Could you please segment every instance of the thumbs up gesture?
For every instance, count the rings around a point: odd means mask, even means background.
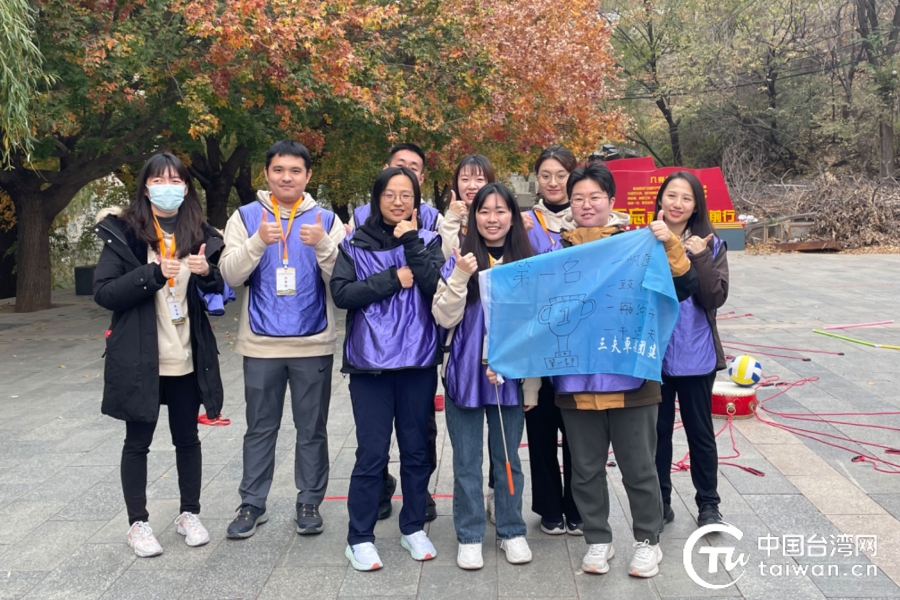
[[[660,210],[656,216],[656,219],[650,223],[649,228],[658,240],[665,243],[671,238],[671,233],[667,225],[664,220],[664,211]]]
[[[393,237],[399,238],[404,234],[410,231],[418,231],[417,209],[413,209],[410,219],[400,221],[395,227]]]
[[[462,256],[458,248],[453,248],[454,255],[456,259],[456,268],[458,268],[462,271],[470,275],[476,273],[478,269],[478,265],[477,260],[473,253],[468,253],[464,256]]]
[[[311,225],[305,224],[301,226],[300,235],[301,242],[305,245],[310,246],[316,246],[326,235],[322,220],[321,211],[317,211],[315,224]]]
[[[201,246],[197,255],[191,254],[188,258],[187,264],[190,271],[192,273],[199,276],[204,277],[208,275],[210,271],[210,266],[205,256],[206,243],[201,245]]]
[[[708,250],[708,245],[715,235],[711,233],[703,239],[698,236],[692,236],[684,242],[684,249],[693,256],[697,256],[703,252]]]
[[[269,222],[269,211],[264,207],[262,207],[262,219],[257,233],[262,241],[268,246],[277,243],[281,237],[281,228],[279,223],[273,221]]]

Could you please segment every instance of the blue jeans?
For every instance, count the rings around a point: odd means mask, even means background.
[[[453,514],[458,543],[463,544],[481,543],[484,537],[486,522],[483,489],[483,423],[487,415],[489,452],[496,478],[495,497],[497,538],[509,539],[526,535],[526,526],[522,516],[522,498],[524,479],[518,454],[524,427],[524,412],[522,406],[501,408],[515,491],[514,495],[510,496],[507,480],[506,464],[497,405],[478,408],[460,408],[449,398],[445,406],[447,426],[453,450],[454,485]]]

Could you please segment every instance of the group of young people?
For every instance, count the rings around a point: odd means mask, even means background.
[[[104,243],[94,282],[95,301],[114,312],[107,340],[103,413],[127,422],[120,474],[130,523],[127,541],[139,557],[163,553],[149,525],[146,497],[148,454],[162,404],[166,405],[176,456],[181,506],[175,526],[190,547],[206,544],[210,537],[199,518],[202,463],[197,418],[201,404],[211,420],[219,416],[224,398],[215,341],[203,297],[244,286],[235,351],[242,355],[247,422],[239,506],[226,536],[247,539],[268,519],[266,503],[274,472],[276,444],[289,385],[295,430],[296,532],[304,536],[324,531],[320,508],[329,479],[327,424],[336,338],[334,307],[347,310],[342,370],[348,377],[358,447],[348,495],[349,527],[345,555],[355,569],[369,571],[384,566],[373,541],[376,520],[390,517],[397,481],[387,470],[392,434],[396,430],[403,501],[399,516],[400,542],[416,561],[431,560],[437,553],[423,526],[437,514],[428,484],[437,464],[434,398],[440,375],[446,395],[446,424],[453,452],[453,519],[458,542],[457,563],[463,570],[483,568],[482,546],[489,518],[510,564],[532,561],[522,512],[524,479],[518,449],[527,429],[532,504],[545,534],[584,536],[588,546],[581,568],[588,573],[606,573],[613,554],[606,472],[610,444],[622,476],[633,519],[634,549],[628,572],[635,577],[654,577],[662,557],[658,537],[673,518],[670,477],[676,396],[688,441],[700,525],[720,521],[716,448],[710,412],[712,381],[725,363],[714,316],[728,292],[727,250],[710,225],[702,184],[689,172],[675,172],[661,185],[650,229],[664,247],[682,312],[665,354],[660,382],[606,374],[510,380],[491,370],[484,353],[485,327],[477,274],[491,267],[620,234],[629,215],[615,211],[615,180],[600,161],[581,165],[567,148],[551,145],[535,161],[539,202],[525,213],[485,156],[469,155],[455,169],[449,207],[444,215],[421,201],[426,156],[413,143],[396,145],[374,183],[368,204],[356,208],[348,226],[306,192],[313,164],[307,148],[289,139],[274,144],[266,154],[265,175],[269,188],[231,215],[223,235],[204,222],[201,205],[186,166],[169,152],[156,155],[144,165],[130,206],[99,216],[95,231]],[[485,502],[483,467],[485,421],[488,441],[489,489]],[[590,268],[601,269],[617,258],[600,251]]]

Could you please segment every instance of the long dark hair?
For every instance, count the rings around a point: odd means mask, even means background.
[[[177,258],[184,258],[199,248],[205,237],[201,227],[204,222],[203,211],[188,169],[176,156],[168,152],[153,155],[143,166],[138,177],[135,194],[130,205],[122,212],[121,217],[136,233],[138,239],[158,249],[160,242],[156,232],[151,205],[147,192],[147,181],[152,178],[163,175],[168,171],[176,174],[182,179],[187,190],[184,200],[177,212],[174,234],[177,246]]]
[[[463,158],[458,165],[454,173],[452,183],[452,189],[456,195],[457,200],[462,201],[461,194],[458,185],[458,178],[464,169],[477,173],[481,173],[484,177],[487,184],[494,183],[496,179],[494,167],[488,158],[479,154],[472,154]]]
[[[661,208],[663,196],[667,187],[672,180],[681,179],[687,182],[691,187],[696,210],[688,219],[687,226],[693,235],[704,238],[715,231],[709,219],[708,209],[702,184],[694,174],[686,171],[679,171],[671,174],[665,179],[658,191],[653,215],[658,215]]]
[[[419,209],[421,202],[421,194],[417,176],[413,171],[406,167],[389,167],[382,170],[376,179],[374,183],[370,201],[371,208],[369,216],[366,221],[379,226],[383,221],[380,205],[381,195],[385,190],[389,182],[394,176],[403,175],[407,177],[412,183],[414,195],[414,209]],[[421,229],[421,217],[418,217],[419,225]]]
[[[497,194],[505,203],[512,216],[510,229],[505,238],[503,249],[504,264],[533,256],[534,252],[526,232],[518,204],[512,192],[504,185],[500,183],[489,183],[480,189],[476,195],[469,211],[468,222],[468,231],[460,250],[461,256],[472,252],[477,260],[479,272],[490,268],[490,257],[486,243],[478,231],[476,217],[478,211],[490,195]],[[478,302],[480,295],[477,272],[469,278],[467,297],[467,304]]]
[[[372,196],[369,202],[372,208],[369,212],[369,217],[365,223],[371,222],[375,225],[379,225],[385,221],[381,214],[381,197],[389,181],[398,175],[404,175],[413,183],[413,208],[418,208],[422,201],[422,193],[419,189],[419,178],[412,170],[405,167],[390,167],[382,170],[375,179],[375,183],[372,187]],[[422,227],[422,216],[418,218],[420,230]]]

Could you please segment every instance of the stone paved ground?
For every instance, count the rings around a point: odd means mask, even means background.
[[[125,544],[127,524],[117,470],[125,426],[100,414],[103,337],[110,315],[87,298],[60,291],[55,297],[56,308],[36,314],[19,315],[0,307],[0,598],[162,598],[169,599],[390,597],[395,598],[596,598],[717,597],[784,598],[900,597],[900,475],[878,473],[868,465],[851,462],[852,454],[755,421],[738,422],[733,437],[741,456],[730,461],[765,472],[761,478],[731,466],[721,467],[720,488],[725,518],[744,533],[740,541],[721,533],[706,537],[705,545],[734,546],[750,560],[728,573],[722,561],[710,575],[707,556],[694,552],[692,564],[707,581],[722,586],[741,576],[735,585],[717,590],[705,589],[687,577],[681,552],[696,527],[689,474],[675,474],[677,518],[661,539],[665,555],[658,577],[639,581],[624,574],[630,556],[629,510],[619,474],[612,468],[613,503],[611,516],[618,553],[607,576],[587,576],[579,570],[583,539],[542,535],[527,496],[525,515],[535,562],[524,567],[507,565],[488,528],[484,570],[464,573],[455,566],[456,543],[452,523],[452,453],[439,412],[441,465],[432,483],[441,516],[427,527],[439,553],[436,560],[419,565],[400,549],[396,515],[375,529],[385,568],[377,573],[355,573],[343,557],[347,516],[345,497],[354,458],[355,438],[346,381],[336,369],[329,429],[332,466],[329,499],[322,507],[327,529],[321,536],[300,538],[292,528],[294,496],[290,413],[286,414],[269,508],[271,520],[249,541],[228,541],[223,534],[237,504],[244,428],[241,361],[229,348],[236,326],[234,309],[214,322],[219,337],[230,428],[202,428],[204,463],[203,520],[211,532],[212,543],[196,550],[186,547],[171,525],[179,507],[174,453],[166,427],[160,427],[149,458],[150,519],[166,552],[162,557],[138,560]],[[817,375],[818,381],[788,391],[765,405],[772,410],[790,413],[865,411],[899,411],[897,351],[865,347],[815,335],[810,330],[828,324],[900,319],[895,299],[900,285],[899,256],[747,256],[731,255],[732,293],[724,312],[754,315],[720,322],[723,339],[748,343],[842,351],[846,355],[808,354],[812,361],[760,356],[767,374],[789,381]],[[877,534],[877,556],[815,556],[812,548],[795,558],[760,551],[758,539],[795,535],[824,537],[826,554],[838,548],[833,536]],[[814,430],[900,447],[898,431],[774,419]],[[879,342],[900,344],[900,323],[890,327],[851,330],[848,334]],[[838,419],[900,427],[899,416],[868,416]],[[727,430],[719,437],[721,455],[734,454]],[[678,434],[676,456],[685,453],[684,437]],[[770,388],[760,391],[761,400],[776,393]],[[797,353],[771,350],[775,354],[797,357]],[[395,448],[391,468],[399,468]]]

